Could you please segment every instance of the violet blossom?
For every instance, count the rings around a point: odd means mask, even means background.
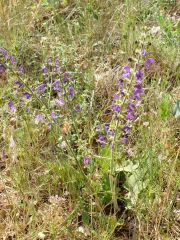
[[[15,113],[16,112],[16,108],[13,102],[11,100],[8,105],[9,110],[11,113]]]
[[[52,113],[51,111],[51,116],[53,119],[57,119],[59,117],[55,114],[57,113],[53,111]]]
[[[131,73],[130,70],[129,66],[125,66],[123,69],[123,73],[124,72],[122,76],[123,76],[124,79],[129,78]]]
[[[154,62],[155,64],[155,59],[153,58],[149,58],[145,61],[144,65],[146,69],[149,69]]]
[[[44,116],[41,114],[37,114],[39,115],[36,115],[35,119],[35,123],[38,124],[39,124],[39,123],[44,121]]]
[[[85,166],[89,164],[92,159],[92,157],[90,156],[86,156],[83,161],[83,163]]]
[[[25,92],[22,94],[27,98],[25,99],[30,99],[31,95],[29,94],[31,93]]]
[[[45,84],[41,84],[43,85],[38,86],[37,90],[39,94],[40,93],[44,93],[46,91],[46,87]]]
[[[0,65],[0,72],[1,74],[5,72],[6,70],[6,69],[5,65],[1,64]]]
[[[55,92],[56,91],[60,91],[60,81],[56,79],[53,84]]]
[[[71,98],[73,98],[75,94],[74,87],[70,86],[69,89],[69,93]]]
[[[19,72],[20,74],[24,73],[24,68],[22,64],[19,66]]]
[[[60,106],[61,107],[65,105],[65,102],[63,98],[60,98],[55,100],[56,105]]]

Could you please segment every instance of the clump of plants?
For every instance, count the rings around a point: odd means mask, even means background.
[[[126,171],[121,170],[122,164],[122,159],[124,155],[123,150],[128,142],[131,141],[132,129],[139,116],[144,94],[143,87],[146,72],[155,62],[154,58],[148,58],[145,49],[139,55],[139,59],[132,65],[123,67],[121,76],[116,84],[112,104],[110,113],[110,122],[101,122],[101,119],[91,120],[90,111],[92,111],[92,106],[90,106],[90,95],[83,85],[78,80],[78,73],[75,69],[68,71],[59,58],[55,58],[50,57],[40,71],[39,75],[33,79],[28,76],[22,64],[6,50],[2,48],[0,52],[2,61],[1,68],[2,74],[8,74],[8,79],[12,92],[3,96],[3,104],[2,113],[6,115],[10,122],[13,117],[19,122],[27,121],[33,128],[37,128],[38,135],[42,133],[45,129],[48,133],[50,145],[53,149],[79,172],[82,181],[81,187],[89,189],[86,191],[94,195],[95,201],[100,211],[107,206],[111,206],[111,210],[115,215],[119,210],[118,202],[122,197],[122,189],[118,189],[119,174]],[[16,142],[16,131],[11,136],[11,141]],[[89,125],[89,121],[91,129],[86,129]],[[136,164],[131,167],[136,169]],[[125,190],[125,178],[123,184]],[[98,173],[98,177],[94,176]]]

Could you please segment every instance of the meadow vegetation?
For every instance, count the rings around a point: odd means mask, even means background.
[[[15,239],[20,240],[69,240],[73,239],[80,240],[114,240],[118,239],[127,240],[180,240],[180,76],[180,5],[179,0],[44,0],[0,0],[0,181],[0,239],[5,240]]]

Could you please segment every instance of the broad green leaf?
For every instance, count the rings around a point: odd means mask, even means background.
[[[134,164],[133,162],[129,161],[127,161],[126,164],[120,166],[116,166],[116,169],[115,170],[117,173],[122,171],[131,173],[131,172],[135,171],[138,167],[138,164]]]

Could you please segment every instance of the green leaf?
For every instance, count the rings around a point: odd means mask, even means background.
[[[177,100],[177,101],[174,106],[173,109],[173,114],[176,118],[180,116],[180,100]]]
[[[138,164],[134,164],[133,162],[129,161],[127,161],[126,164],[125,164],[121,166],[116,166],[115,172],[116,171],[118,173],[122,171],[123,172],[127,172],[131,173],[132,172],[138,168]]]

